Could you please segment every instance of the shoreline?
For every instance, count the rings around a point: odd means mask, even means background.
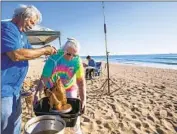
[[[140,64],[133,63],[135,64],[127,63],[111,63],[109,64],[114,64],[127,65],[139,67],[148,67],[153,68],[164,69],[168,69],[177,70],[177,64],[176,66],[172,65],[156,64],[154,64],[148,63],[150,64],[144,63],[138,63]]]
[[[121,63],[109,62],[110,65],[119,65],[128,66],[143,67],[153,68],[162,69],[168,69],[177,70],[177,64],[176,66],[172,65],[173,66],[169,65],[157,64],[148,64],[145,63],[143,64],[144,63],[140,64],[133,63],[135,64],[129,63]],[[101,61],[105,64],[107,63],[105,61]]]
[[[153,68],[166,69],[170,69],[177,70],[177,63],[176,65],[162,64],[155,63],[141,62],[127,63],[129,62],[125,63],[116,61],[111,61],[109,58],[109,64],[127,65],[139,67],[149,67]],[[105,61],[101,60],[99,60],[95,59],[96,62],[101,62],[105,63],[108,61],[103,60]],[[81,58],[83,62],[87,63],[86,59],[85,58]],[[45,59],[45,57],[39,57],[41,58],[37,58],[40,59]]]

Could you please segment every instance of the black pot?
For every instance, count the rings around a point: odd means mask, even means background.
[[[68,113],[62,113],[56,112],[58,113],[50,111],[49,98],[47,97],[45,97],[43,98],[35,104],[34,108],[34,112],[36,116],[45,115],[53,115],[60,116],[66,123],[66,127],[71,127],[75,126],[77,119],[77,117],[81,115],[81,101],[79,99],[73,98],[67,98],[67,103],[71,104],[72,108],[72,110]]]

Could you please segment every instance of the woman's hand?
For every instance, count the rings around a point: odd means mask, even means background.
[[[86,101],[82,100],[81,101],[81,114],[84,114],[85,113]]]
[[[36,91],[33,97],[33,105],[34,105],[38,102],[41,97],[42,99],[42,95],[41,91]]]
[[[35,106],[35,105],[38,101],[38,97],[35,93],[33,101],[33,106]]]

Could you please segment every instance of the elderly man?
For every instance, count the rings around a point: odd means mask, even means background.
[[[69,98],[77,98],[77,90],[79,90],[79,94],[82,106],[82,109],[83,111],[86,103],[86,85],[85,81],[84,70],[81,59],[78,54],[79,52],[79,45],[78,41],[72,38],[67,41],[61,50],[58,50],[58,53],[49,57],[44,66],[43,72],[42,74],[41,81],[39,84],[36,94],[37,97],[41,92],[45,85],[48,88],[52,88],[58,77],[59,78],[60,78],[66,92],[66,96]],[[75,133],[76,134],[82,134],[80,127],[80,118],[78,117],[76,124],[73,129]]]
[[[40,22],[42,17],[41,14],[36,7],[32,6],[29,6],[23,5],[16,9],[15,9],[13,17],[11,21],[2,21],[1,24],[1,62],[2,60],[1,69],[1,134],[20,134],[21,132],[21,104],[20,93],[22,85],[23,82],[28,70],[28,60],[40,57],[42,55],[49,55],[54,54],[56,53],[56,49],[54,47],[48,46],[40,48],[33,49],[28,41],[26,36],[24,32],[30,29],[35,25]]]

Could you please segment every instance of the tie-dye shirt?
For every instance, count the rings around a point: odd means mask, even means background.
[[[47,84],[45,85],[49,88],[51,88],[59,76],[64,86],[65,90],[70,91],[77,89],[77,82],[81,80],[84,76],[84,70],[81,59],[79,56],[74,57],[73,59],[69,61],[64,58],[64,52],[63,50],[59,50],[56,54],[49,57],[44,66],[43,72],[42,75],[44,77],[50,78]]]

